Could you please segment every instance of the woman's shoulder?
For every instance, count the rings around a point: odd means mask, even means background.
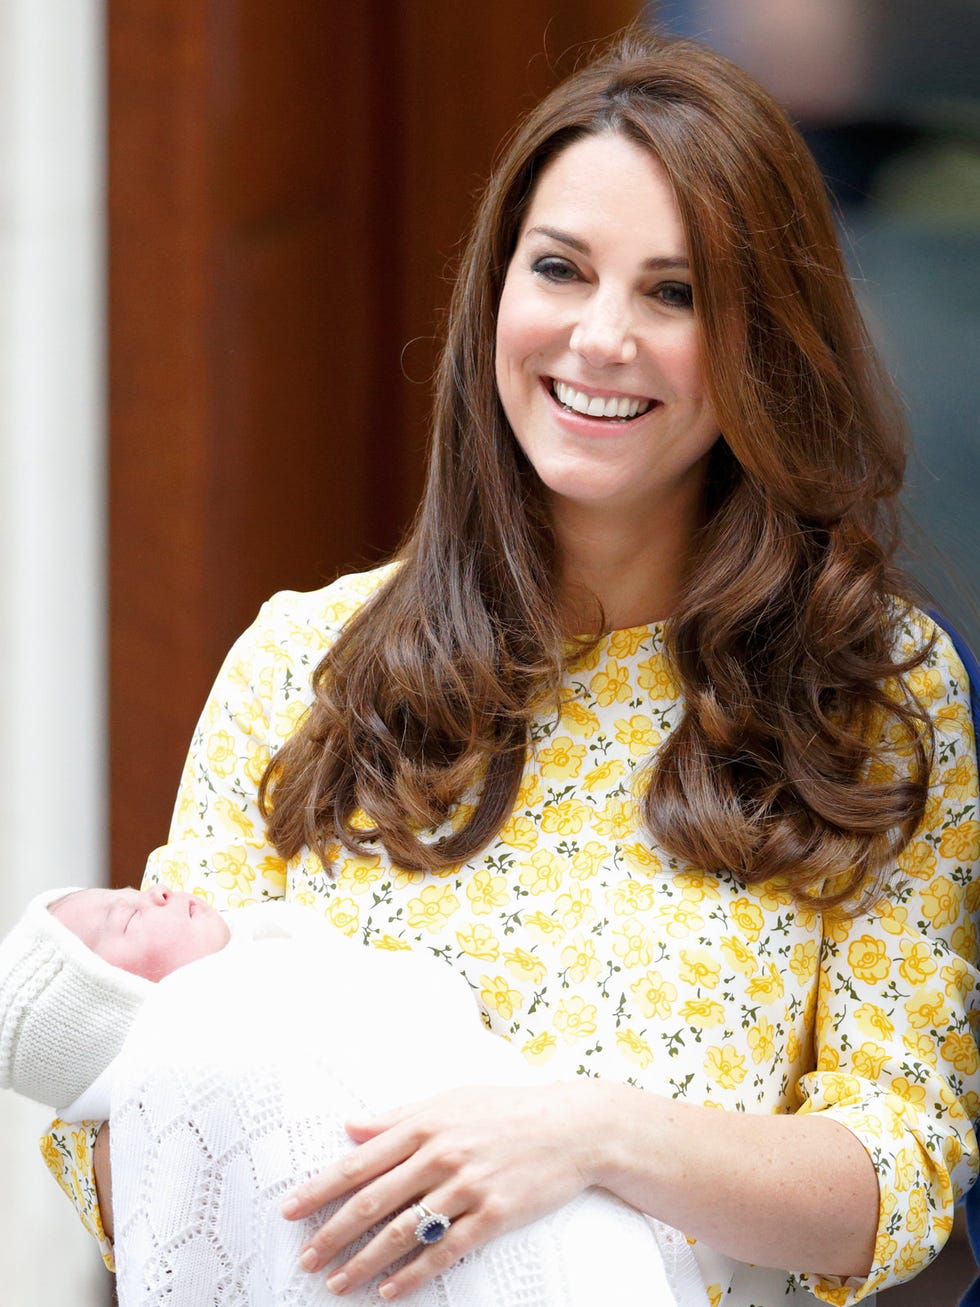
[[[276,593],[263,603],[255,620],[240,639],[253,646],[257,644],[271,653],[275,650],[309,655],[326,651],[346,624],[385,583],[397,568],[397,563],[389,563],[367,571],[343,575],[324,587],[310,591],[283,590]]]

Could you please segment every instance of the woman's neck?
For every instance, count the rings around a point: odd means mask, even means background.
[[[565,504],[552,516],[561,562],[559,598],[567,634],[594,632],[597,620],[596,599],[601,604],[606,628],[612,630],[645,625],[665,619],[673,613],[689,560],[698,514],[695,510],[669,520],[632,522],[626,517],[615,518],[582,505]]]

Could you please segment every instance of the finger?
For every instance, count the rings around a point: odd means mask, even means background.
[[[366,1248],[374,1247],[372,1264],[376,1273],[413,1246],[417,1218],[410,1223],[411,1238],[401,1239],[407,1223],[392,1227],[398,1218],[408,1209],[419,1193],[427,1192],[435,1186],[436,1178],[432,1166],[416,1156],[392,1172],[386,1174],[352,1195],[309,1239],[301,1251],[299,1260],[304,1269],[312,1271],[321,1269],[381,1222],[385,1223]],[[384,1261],[383,1252],[392,1242],[399,1247]]]
[[[354,1117],[345,1122],[345,1129],[352,1138],[360,1139],[373,1137],[400,1124],[430,1105],[433,1100],[428,1099],[400,1105],[381,1114],[368,1117]]]
[[[486,1240],[478,1234],[479,1224],[464,1214],[451,1227],[443,1239],[436,1244],[420,1251],[419,1255],[383,1281],[378,1288],[379,1297],[385,1300],[402,1298],[421,1288],[440,1275],[445,1273]]]
[[[409,1265],[423,1264],[415,1274],[419,1284],[424,1283],[452,1265],[472,1246],[467,1239],[464,1217],[459,1218],[464,1227],[461,1232],[453,1222],[448,1232],[436,1243],[426,1246],[417,1238],[418,1214],[410,1209],[392,1218],[371,1242],[361,1249],[345,1264],[337,1268],[327,1279],[327,1287],[336,1294],[342,1294],[368,1284],[412,1251],[419,1250],[419,1255]],[[433,1201],[425,1205],[430,1212],[443,1212]]]
[[[287,1196],[280,1208],[282,1216],[290,1220],[301,1219],[312,1214],[327,1203],[343,1196],[397,1167],[414,1154],[416,1144],[406,1132],[387,1131],[376,1139],[360,1145],[314,1176],[300,1185]]]

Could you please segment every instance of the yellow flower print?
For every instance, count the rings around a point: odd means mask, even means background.
[[[896,1273],[908,1278],[924,1267],[930,1258],[930,1253],[918,1237],[902,1246],[894,1260],[893,1265]]]
[[[971,969],[962,958],[951,956],[949,963],[941,968],[940,975],[947,995],[962,1004],[974,988],[974,977]]]
[[[890,962],[884,942],[870,935],[864,934],[850,944],[848,951],[848,962],[851,969],[858,979],[870,984],[880,983],[888,977],[890,970]]]
[[[547,891],[554,892],[561,886],[567,863],[547,849],[540,849],[530,857],[519,876],[520,884],[527,888],[533,895],[537,896]]]
[[[492,961],[496,960],[500,952],[500,945],[496,937],[489,928],[481,924],[473,923],[468,929],[456,931],[456,938],[462,952],[477,959]]]
[[[762,973],[751,978],[746,987],[746,994],[753,1000],[771,1001],[784,995],[784,986],[782,978],[778,969],[774,963],[770,962]]]
[[[664,979],[660,972],[652,968],[631,985],[631,990],[636,999],[642,1013],[647,1018],[667,1019],[671,1014],[673,1005],[677,998],[677,989],[672,983]]]
[[[970,819],[950,828],[943,832],[940,843],[940,852],[943,857],[962,863],[971,863],[980,859],[980,822]]]
[[[537,828],[530,818],[515,815],[510,818],[501,829],[497,839],[508,847],[524,851],[529,851],[535,849],[539,842],[539,834]]]
[[[388,934],[384,934],[376,937],[372,940],[372,946],[377,949],[384,951],[402,951],[411,952],[411,946],[408,942]]]
[[[917,1174],[916,1160],[908,1148],[902,1148],[895,1157],[894,1188],[902,1193],[908,1192],[915,1182]]]
[[[703,1029],[714,1028],[722,1024],[724,1017],[724,1010],[720,1003],[714,1000],[701,998],[687,1000],[680,1008],[680,1017],[695,1029]]]
[[[539,777],[536,772],[527,772],[522,781],[515,803],[515,810],[520,811],[537,808],[544,802],[544,796]]]
[[[785,1047],[787,1060],[791,1065],[796,1063],[799,1058],[802,1051],[802,1045],[795,1028],[791,1028],[787,1034]]]
[[[553,1019],[554,1025],[567,1043],[572,1043],[595,1034],[597,1027],[596,1018],[597,1010],[595,1005],[586,1003],[582,997],[577,996],[566,999],[562,999],[557,1008]]]
[[[970,1034],[953,1031],[946,1036],[940,1047],[945,1058],[950,1063],[961,1073],[971,1075],[977,1071],[980,1061],[975,1040]]]
[[[918,667],[908,674],[908,684],[913,693],[919,700],[922,705],[926,707],[932,702],[945,698],[946,689],[943,674],[938,668]]]
[[[591,811],[588,805],[577,799],[569,798],[557,803],[549,803],[544,806],[541,813],[541,829],[544,833],[566,835],[578,834],[587,820]]]
[[[547,940],[562,930],[560,923],[551,916],[539,910],[524,917],[524,925],[534,935],[543,940]]]
[[[609,857],[609,852],[606,846],[596,841],[589,841],[580,849],[573,854],[571,861],[571,874],[578,880],[593,879],[601,867],[605,865]]]
[[[235,831],[246,839],[255,840],[255,829],[251,818],[238,806],[234,804],[225,796],[219,796],[214,806],[216,812],[225,826]]]
[[[917,879],[928,880],[935,872],[937,863],[935,853],[931,845],[922,840],[912,840],[903,850],[897,860],[898,867],[906,875]]]
[[[741,931],[750,940],[754,942],[759,939],[764,923],[763,913],[757,905],[751,902],[746,898],[742,897],[736,899],[731,903],[730,912],[733,919]]]
[[[246,747],[246,756],[243,769],[248,780],[257,787],[260,783],[269,763],[271,756],[271,752],[267,745],[257,745],[250,740]]]
[[[826,1044],[820,1047],[817,1060],[817,1070],[823,1072],[836,1072],[840,1065],[840,1053],[835,1047]]]
[[[894,1025],[880,1006],[866,1002],[859,1005],[854,1011],[853,1015],[856,1022],[863,1033],[869,1036],[887,1040],[894,1035]]]
[[[905,1227],[912,1236],[918,1238],[925,1234],[928,1226],[928,1211],[925,1193],[921,1188],[913,1188],[910,1192],[908,1202],[905,1223]]]
[[[935,990],[925,990],[912,999],[905,1002],[904,1006],[911,1026],[915,1029],[940,1029],[948,1023],[948,1012],[943,995]]]
[[[742,1083],[747,1074],[744,1058],[734,1045],[728,1044],[709,1048],[704,1061],[704,1069],[710,1079],[724,1089],[735,1089]]]
[[[576,895],[566,893],[558,896],[555,902],[555,913],[566,930],[574,930],[591,924],[596,918],[596,912],[592,905],[591,891],[583,887]]]
[[[284,860],[274,855],[266,855],[259,863],[257,869],[267,887],[273,890],[278,897],[285,893],[287,881],[287,865]]]
[[[539,957],[523,948],[518,948],[505,955],[505,964],[508,970],[519,979],[525,979],[537,984],[543,979],[546,971],[545,963]]]
[[[879,1045],[866,1041],[858,1048],[853,1051],[852,1062],[855,1074],[872,1081],[877,1080],[888,1057],[887,1051]]]
[[[640,688],[648,692],[653,699],[664,699],[675,701],[680,698],[680,687],[675,677],[666,654],[660,652],[637,665],[637,682]]]
[[[880,924],[889,934],[898,935],[905,933],[908,914],[906,906],[886,900],[879,904],[877,913]]]
[[[459,909],[460,903],[450,886],[425,885],[419,896],[408,901],[406,908],[408,925],[413,929],[427,930],[431,933],[437,932],[452,915]]]
[[[664,903],[658,910],[658,919],[661,926],[672,938],[681,939],[697,932],[704,925],[704,918],[694,904],[682,900]]]
[[[58,1149],[52,1136],[48,1134],[43,1137],[40,1142],[40,1149],[45,1166],[60,1180],[64,1157]]]
[[[954,929],[951,939],[952,948],[970,963],[975,966],[980,956],[976,927],[971,923],[962,923]]]
[[[232,774],[237,764],[237,759],[232,736],[226,730],[220,730],[211,734],[208,739],[207,750],[208,763],[211,771],[217,776],[226,777]]]
[[[978,781],[976,769],[973,765],[971,759],[963,758],[953,767],[942,774],[943,790],[945,797],[961,802],[978,797]]]
[[[629,969],[649,965],[652,960],[655,943],[653,935],[640,919],[632,918],[625,922],[621,928],[615,931],[613,948],[616,955],[621,958],[625,967]]]
[[[620,718],[615,720],[616,740],[627,748],[632,758],[644,758],[660,743],[661,735],[654,727],[651,718],[644,714],[635,714],[627,718]]]
[[[928,1034],[912,1031],[908,1031],[903,1034],[903,1043],[912,1055],[920,1061],[928,1065],[932,1064],[936,1061],[937,1053],[935,1042]]]
[[[703,948],[681,949],[679,954],[681,962],[679,973],[682,983],[697,987],[715,988],[719,982],[721,969],[719,963],[715,961],[709,952]]]
[[[718,901],[722,895],[715,877],[698,870],[691,870],[678,873],[673,877],[673,887],[680,890],[683,898],[692,903],[699,903],[707,900]]]
[[[613,913],[618,916],[629,916],[650,912],[655,905],[656,892],[653,886],[634,880],[627,880],[619,883],[606,893],[606,899]]]
[[[634,656],[651,634],[648,626],[635,627],[620,629],[613,632],[609,639],[609,651],[615,658],[628,658]]]
[[[417,884],[423,884],[426,879],[426,873],[414,870],[408,870],[396,866],[392,867],[394,885],[399,890],[403,890]]]
[[[255,879],[255,870],[248,865],[246,851],[239,849],[231,849],[226,851],[216,852],[213,856],[212,865],[221,888],[229,893],[248,894]]]
[[[748,1042],[754,1063],[760,1065],[771,1060],[775,1054],[774,1026],[763,1016],[756,1026],[750,1027],[748,1031]]]
[[[553,1034],[545,1031],[527,1040],[522,1047],[521,1051],[527,1061],[539,1064],[545,1063],[551,1059],[557,1046],[557,1040]]]
[[[934,878],[924,890],[921,897],[922,912],[935,928],[955,923],[960,913],[963,892],[961,887],[953,883],[948,877],[940,875]]]
[[[354,935],[358,930],[360,923],[360,909],[355,899],[348,897],[336,897],[331,902],[326,914],[327,919],[342,933],[348,936]]]
[[[662,872],[662,864],[660,858],[647,846],[637,841],[623,846],[623,855],[626,866],[634,875],[649,876],[654,876]],[[652,896],[650,900],[652,906]]]
[[[955,1136],[947,1136],[944,1141],[943,1146],[943,1157],[947,1167],[951,1171],[958,1165],[962,1158],[963,1154],[963,1147],[959,1139]]]
[[[338,869],[338,883],[351,893],[359,895],[368,891],[372,885],[382,879],[383,873],[380,856],[376,855],[345,857]]]
[[[790,970],[801,986],[807,985],[815,975],[818,967],[818,950],[815,940],[805,940],[793,945],[788,964]]]
[[[911,984],[920,985],[937,970],[937,964],[933,957],[929,948],[923,941],[903,939],[899,944],[903,958],[898,967],[900,975]]]
[[[578,935],[562,950],[561,957],[562,966],[567,970],[568,977],[572,982],[579,984],[597,975],[600,970],[600,964],[595,952],[595,943],[591,937]]]
[[[721,951],[728,965],[743,975],[751,977],[757,970],[757,963],[755,955],[736,937],[727,937],[721,940]]]
[[[465,891],[471,905],[472,911],[477,915],[487,915],[508,902],[509,895],[505,875],[494,875],[486,869],[482,869],[473,876],[467,884]]]
[[[309,711],[308,705],[299,700],[294,700],[287,705],[284,710],[277,714],[274,727],[275,733],[279,739],[285,740],[294,734]]]
[[[609,759],[587,773],[582,782],[582,788],[590,793],[598,791],[606,791],[612,788],[624,774],[626,770],[625,764],[620,759]]]
[[[896,1077],[891,1083],[885,1100],[887,1108],[900,1120],[892,1131],[893,1137],[900,1139],[906,1130],[900,1119],[921,1113],[926,1101],[926,1092],[922,1085],[912,1084],[904,1077]]]
[[[551,739],[547,747],[540,750],[538,755],[540,775],[551,778],[575,778],[579,776],[586,753],[585,745],[575,744],[568,736],[559,736]]]
[[[92,1156],[89,1132],[85,1128],[71,1132],[73,1158],[79,1169],[86,1170],[92,1168]]]
[[[599,719],[593,711],[578,702],[573,698],[568,698],[563,700],[560,711],[560,723],[562,727],[576,735],[587,740],[592,738],[598,731],[600,727]]]
[[[627,701],[631,696],[632,692],[629,680],[629,668],[610,658],[606,663],[604,670],[598,672],[591,678],[590,689],[596,700],[601,706],[606,707],[614,703]]]
[[[864,1087],[861,1080],[855,1076],[844,1074],[826,1074],[823,1080],[824,1097],[830,1102],[837,1104],[845,1104],[859,1101],[864,1093]]]
[[[609,798],[602,807],[596,811],[594,821],[596,831],[604,836],[622,839],[632,834],[637,825],[636,801],[628,797],[613,796]]]
[[[522,1008],[524,1004],[523,995],[518,991],[510,988],[507,979],[500,975],[492,977],[483,974],[480,979],[480,998],[486,1007],[496,1012],[507,1021],[514,1016],[514,1011]]]
[[[616,1037],[617,1046],[625,1058],[645,1069],[653,1060],[654,1056],[653,1051],[649,1043],[630,1028],[625,1028],[618,1031]]]

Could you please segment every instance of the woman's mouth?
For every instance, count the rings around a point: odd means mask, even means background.
[[[579,416],[619,423],[631,421],[643,415],[651,409],[656,401],[647,398],[624,395],[601,396],[588,394],[565,382],[552,378],[548,386],[551,395],[562,408]]]

